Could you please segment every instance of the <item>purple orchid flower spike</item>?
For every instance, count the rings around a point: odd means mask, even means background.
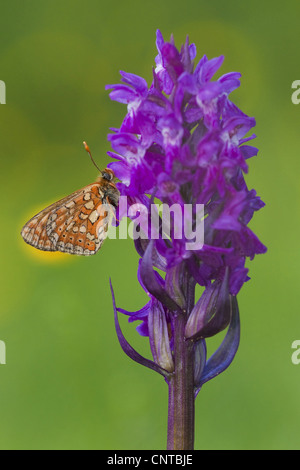
[[[167,448],[174,450],[194,449],[194,414],[195,398],[203,386],[228,368],[237,353],[240,339],[240,322],[237,295],[249,277],[245,261],[266,252],[266,248],[248,226],[255,212],[265,206],[254,189],[248,189],[245,179],[249,161],[259,150],[250,143],[256,137],[252,131],[256,120],[246,115],[229,99],[230,93],[239,87],[241,74],[235,71],[215,78],[224,61],[224,56],[208,59],[206,54],[196,63],[196,46],[187,39],[180,49],[176,48],[173,37],[167,42],[157,30],[156,43],[158,52],[153,69],[153,80],[149,87],[143,78],[128,72],[121,72],[121,84],[108,86],[111,99],[127,105],[127,112],[120,127],[112,130],[108,137],[112,147],[110,166],[119,180],[120,202],[118,218],[130,217],[135,225],[134,233],[141,235],[133,240],[139,257],[138,279],[148,298],[144,307],[132,313],[116,305],[112,290],[117,335],[122,348],[131,359],[163,375],[169,387],[168,425]],[[130,322],[140,322],[137,328],[139,334],[148,338],[153,360],[142,357],[125,339],[118,323],[118,312],[127,316]],[[211,337],[226,329],[226,334],[219,348],[207,359],[206,343]],[[199,300],[195,299],[195,285],[200,285],[203,290]],[[121,197],[127,197],[127,210],[121,208]],[[138,207],[138,214],[134,216],[134,209]]]

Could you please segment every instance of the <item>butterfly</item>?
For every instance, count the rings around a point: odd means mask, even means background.
[[[25,242],[40,250],[47,251],[57,251],[72,254],[89,256],[95,254],[100,248],[106,237],[108,228],[115,214],[119,199],[120,194],[114,182],[115,177],[114,173],[111,169],[107,168],[101,172],[95,183],[90,184],[62,199],[50,205],[30,219],[23,227],[21,234]],[[92,159],[88,146],[84,143],[87,151]]]

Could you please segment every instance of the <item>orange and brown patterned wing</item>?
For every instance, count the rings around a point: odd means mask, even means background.
[[[51,205],[39,213],[27,222],[23,228],[21,234],[25,242],[33,246],[38,249],[46,251],[59,251],[71,254],[84,255],[88,256],[96,253],[101,246],[106,236],[109,224],[114,213],[114,207],[110,205],[106,199],[99,183],[94,183],[82,189]]]

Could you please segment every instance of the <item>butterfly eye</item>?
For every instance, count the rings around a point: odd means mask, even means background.
[[[109,181],[112,179],[112,175],[108,174],[110,173],[103,172],[102,175],[103,178]]]
[[[108,168],[106,168],[102,173],[102,177],[108,181],[110,181],[114,178],[114,174],[112,170]]]

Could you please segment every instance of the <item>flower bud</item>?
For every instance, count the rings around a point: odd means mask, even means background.
[[[154,361],[157,364],[162,368],[169,372],[174,372],[174,365],[170,345],[168,326],[164,309],[160,302],[154,300],[150,311],[148,317],[148,323],[150,346]]]
[[[202,295],[194,307],[188,319],[185,331],[185,337],[188,338],[199,339],[213,336],[227,327],[230,321],[231,313],[231,307],[230,296],[228,286],[228,270],[227,268],[223,281],[217,280],[206,288]]]
[[[182,287],[187,283],[184,282],[185,272],[185,267],[180,264],[168,269],[166,273],[165,286],[167,292],[174,301],[184,310],[186,302],[184,295],[182,291]]]

